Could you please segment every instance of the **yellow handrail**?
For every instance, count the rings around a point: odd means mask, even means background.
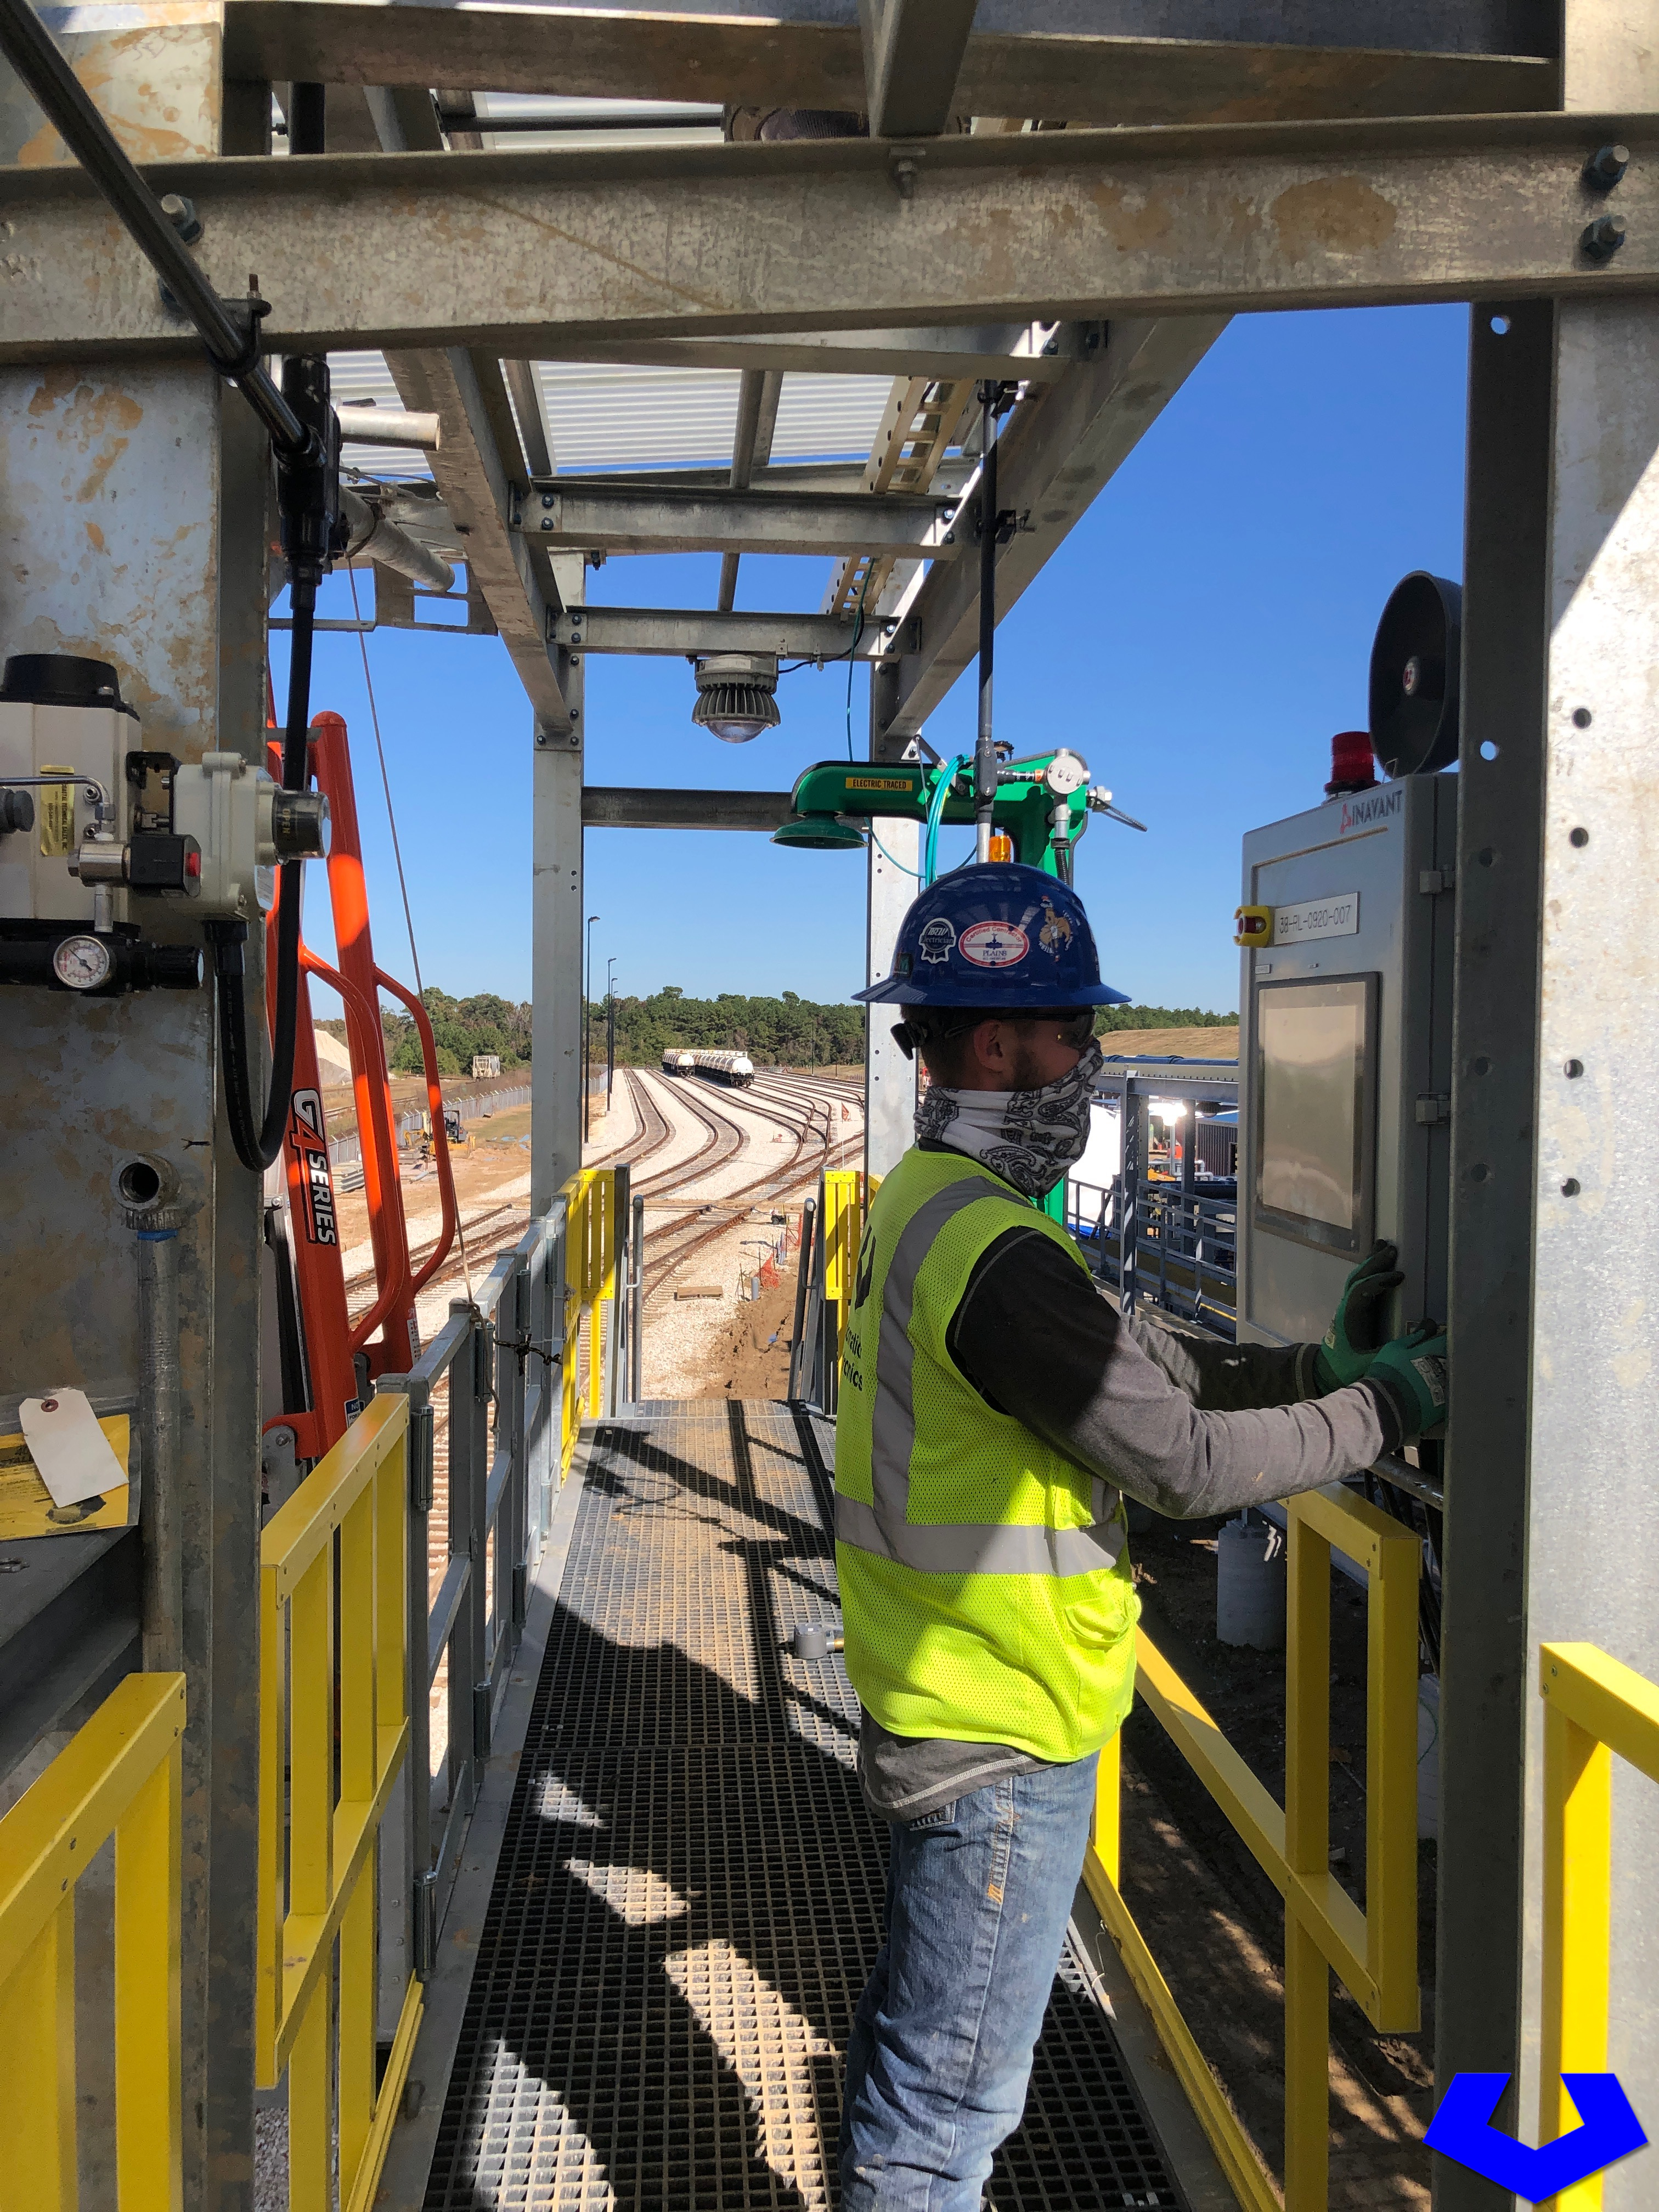
[[[614,1170],[586,1168],[570,1176],[560,1194],[567,1202],[564,1336],[562,1369],[562,1415],[560,1478],[569,1469],[582,1418],[597,1419],[603,1407],[606,1306],[615,1298],[617,1226]],[[580,1331],[586,1316],[589,1330],[585,1389],[580,1356]]]
[[[422,1987],[410,1978],[388,2065],[377,2084],[375,1840],[408,1745],[408,1400],[400,1394],[376,1396],[265,1528],[262,1540],[258,1956],[255,2002],[257,2080],[270,2088],[288,2069],[289,2186],[291,2212],[323,2212],[330,2205],[336,2131],[341,2212],[360,2212],[372,2202],[420,2018]]]
[[[1290,1528],[1285,1808],[1281,1808],[1144,1632],[1137,1643],[1137,1689],[1286,1902],[1285,2212],[1325,2212],[1328,2182],[1328,1969],[1334,1970],[1377,2028],[1407,2033],[1418,2027],[1416,1774],[1419,1539],[1402,1525],[1347,1491],[1334,1487],[1285,1501]],[[1095,1828],[1084,1875],[1230,2182],[1249,2212],[1278,2212],[1279,2196],[1219,2087],[1120,1893],[1120,1746],[1115,1737],[1101,1758]],[[1330,1554],[1334,1547],[1368,1570],[1367,1907],[1363,1913],[1328,1869]]]
[[[0,2206],[11,2212],[72,2212],[76,2202],[75,1886],[112,1833],[115,1838],[115,2116],[117,2196],[124,2212],[178,2212],[182,2204],[182,2074],[180,2000],[181,1741],[185,1716],[184,1675],[136,1674],[125,1678],[0,1822],[0,2051],[4,2053],[8,2123],[0,2173]]]
[[[1543,1644],[1540,1656],[1540,1693],[1546,1701],[1544,1759],[1544,1920],[1540,2075],[1540,2141],[1553,2141],[1579,2124],[1561,2079],[1563,2073],[1607,2071],[1610,2000],[1613,1759],[1615,1755],[1659,1783],[1659,1687],[1589,1643]],[[1596,2173],[1548,2201],[1558,2212],[1601,2212],[1603,2177]]]

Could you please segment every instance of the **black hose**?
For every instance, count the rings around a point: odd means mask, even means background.
[[[245,1168],[261,1173],[273,1164],[283,1143],[290,1103],[297,1024],[302,862],[288,860],[280,868],[277,921],[276,999],[270,1037],[270,1085],[262,1120],[255,1126],[253,1078],[246,1038],[244,947],[247,926],[241,921],[209,922],[206,931],[214,947],[226,1113],[234,1150]],[[294,622],[283,757],[283,784],[290,790],[302,790],[309,781],[308,723],[315,597],[314,586],[296,582],[293,590]]]

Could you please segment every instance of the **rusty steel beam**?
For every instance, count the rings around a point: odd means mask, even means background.
[[[926,146],[911,198],[897,190],[885,144],[861,140],[553,153],[394,154],[170,165],[147,172],[160,190],[188,191],[204,221],[201,258],[223,292],[237,294],[254,268],[272,305],[264,335],[273,349],[450,344],[556,356],[567,336],[828,328],[1046,318],[1076,319],[1486,298],[1616,295],[1659,288],[1659,120],[1643,117],[1556,115],[942,138]],[[0,362],[34,363],[188,353],[195,340],[161,301],[150,267],[81,178],[56,169],[0,173],[7,281],[0,289]],[[1583,181],[1586,155],[1615,138],[1632,149],[1630,173],[1607,198]],[[1628,234],[1609,260],[1596,261],[1581,242],[1589,223],[1604,215]]]
[[[1524,0],[1416,0],[1364,7],[1337,0],[1295,8],[1124,3],[1091,10],[1091,34],[1077,35],[1077,9],[1020,0],[999,7],[981,0],[951,103],[962,114],[1015,115],[1115,125],[1326,116],[1497,112],[1553,106],[1558,72]],[[225,10],[227,76],[283,82],[292,78],[382,88],[473,85],[503,91],[861,110],[866,101],[864,54],[854,0],[836,21],[775,0],[760,17],[693,3],[666,12],[623,8],[378,4],[371,0],[229,0]]]

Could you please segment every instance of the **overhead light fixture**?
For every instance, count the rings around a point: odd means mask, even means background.
[[[694,664],[697,694],[692,720],[725,742],[737,744],[750,741],[768,728],[778,726],[781,718],[775,698],[779,660],[775,653],[723,653],[698,658]]]

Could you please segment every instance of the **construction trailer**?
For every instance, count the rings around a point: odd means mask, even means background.
[[[611,1204],[581,1183],[584,828],[614,822],[776,830],[785,793],[598,793],[585,787],[585,661],[593,652],[698,660],[706,726],[754,715],[778,655],[869,663],[872,763],[921,758],[927,717],[987,642],[980,615],[1036,586],[1045,562],[1234,314],[1304,307],[1472,301],[1453,931],[1447,1300],[1456,1382],[1447,1443],[1437,2048],[1441,2087],[1470,2071],[1513,2077],[1504,2117],[1528,2138],[1566,2124],[1560,2069],[1613,2068],[1650,2116],[1659,2107],[1651,1692],[1659,1675],[1650,1302],[1629,1256],[1653,1244],[1658,1206],[1636,1103],[1649,1097],[1659,981],[1644,896],[1656,748],[1650,671],[1659,656],[1659,11],[1647,0],[398,8],[138,0],[52,17],[52,30],[210,290],[267,353],[385,375],[405,418],[347,422],[360,470],[343,526],[374,572],[377,626],[421,626],[433,593],[501,636],[525,685],[536,843],[532,1232],[487,1303],[474,1300],[422,1356],[454,1382],[457,1607],[502,1482],[546,1496],[575,1443],[600,1342],[554,1365],[571,1313],[619,1304]],[[128,2072],[125,2108],[159,2115],[156,2202],[252,2203],[255,2075],[288,2075],[295,2201],[322,2201],[337,2125],[366,2186],[405,2112],[341,2060],[342,2115],[329,2118],[330,1946],[361,2025],[373,1826],[399,1786],[362,1686],[422,1690],[410,1655],[463,1614],[396,1618],[395,1560],[419,1500],[430,1364],[370,1407],[317,1521],[261,1533],[261,1179],[239,1158],[197,920],[158,905],[137,937],[101,901],[8,895],[3,1198],[7,1428],[71,1382],[145,1437],[167,1432],[140,1525],[11,1541],[0,1589],[0,1746],[15,1782],[80,1722],[49,1798],[24,1797],[38,1849],[2,1899],[9,2048],[27,2048],[24,2110],[66,2108],[61,1915],[76,1804],[149,1854],[149,1887],[183,1929],[182,2027],[168,2030],[167,1911],[149,1933],[160,2072]],[[18,690],[46,780],[7,839],[84,834],[148,803],[52,743],[47,716],[130,711],[182,792],[240,782],[264,760],[273,469],[264,422],[205,362],[180,302],[9,76],[0,103],[6,282],[0,300],[7,655],[77,659],[115,672],[119,708]],[[728,468],[556,474],[542,394],[560,363],[738,372]],[[1335,1963],[1378,2021],[1410,2012],[1412,1977],[1382,1977],[1328,1893],[1310,1796],[1264,1850],[1287,1898],[1295,1980],[1286,2200],[1323,2202],[1322,2055],[1310,2039]],[[343,1577],[383,1573],[374,1650],[348,1638],[339,1787],[362,1813],[332,1866],[329,1738],[260,1749],[284,1680],[271,1652],[295,1606],[325,1642],[337,1548]],[[771,459],[778,406],[796,377],[891,376],[868,464],[823,468]],[[380,1851],[380,2067],[407,2073],[430,1865]],[[719,550],[726,565],[714,608],[588,608],[592,558],[628,550]],[[455,1661],[447,1817],[487,1788],[494,1698],[482,1643]],[[831,557],[823,603],[808,612],[738,612],[734,565],[750,550]],[[924,825],[869,845],[867,974],[884,971]],[[914,1071],[872,1028],[866,1170],[878,1175],[908,1135]],[[298,1792],[289,1913],[313,1924],[287,1968],[262,1871],[277,1791]],[[1267,2202],[1192,2054],[1180,2073],[1241,2199]],[[511,1613],[549,1531],[519,1505],[491,1555]],[[1445,2157],[1432,2161],[1443,2212],[1488,2212],[1512,2194]],[[217,854],[216,913],[234,921],[218,830],[167,829],[168,868]],[[994,501],[964,418],[978,386],[1002,406]],[[160,1350],[169,1378],[159,1426],[155,1253],[169,1245],[177,1330]],[[585,138],[547,95],[621,103]],[[45,2201],[64,2201],[72,2140],[53,2121]],[[1620,2212],[1652,2194],[1639,2157],[1607,2179]],[[1310,1507],[1305,1557],[1361,1539]],[[1097,1894],[1110,1903],[1116,1846],[1098,1826]],[[263,933],[249,934],[246,1002],[257,1009]]]

